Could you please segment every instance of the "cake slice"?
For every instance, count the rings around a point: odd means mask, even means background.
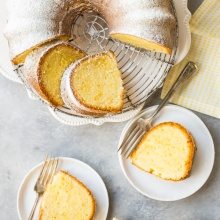
[[[132,153],[130,157],[133,164],[139,168],[145,171],[153,174],[163,179],[177,181],[186,178],[190,173],[192,165],[195,149],[194,141],[190,133],[181,125],[176,123],[170,122],[164,122],[154,127],[146,133],[141,141],[136,148]]]
[[[143,37],[143,38],[133,35],[117,33],[112,33],[111,36],[114,39],[124,43],[129,44],[135,47],[140,48],[141,48],[152,51],[157,52],[163,53],[171,55],[172,53],[172,46],[166,46],[165,44],[152,41],[153,40],[147,40],[147,39]]]
[[[64,41],[69,39],[69,37],[65,36],[60,36],[55,38],[54,38],[46,40],[46,41],[39,43],[37,45],[30,47],[32,48],[27,49],[21,53],[19,54],[18,54],[12,58],[12,62],[14,65],[18,65],[24,63],[26,58],[26,57],[37,50],[45,46],[49,46],[52,45],[52,44],[62,40]]]
[[[61,91],[62,97],[66,105],[75,110],[76,109],[86,112],[86,114],[101,114],[111,112],[113,113],[122,111],[123,106],[124,90],[120,71],[118,68],[116,58],[112,52],[106,52],[97,55],[91,56],[86,57],[77,62],[73,63],[65,72],[62,81],[61,87]]]
[[[64,171],[59,171],[53,178],[52,182],[48,185],[44,194],[41,202],[39,219],[42,220],[92,220],[94,216],[95,212],[95,201],[93,196],[89,189],[81,182],[77,179]]]
[[[27,58],[24,65],[24,74],[29,84],[33,88],[34,88],[37,93],[45,100],[45,99],[54,106],[61,106],[64,104],[60,93],[60,85],[62,76],[64,72],[71,63],[76,61],[76,60],[80,59],[86,55],[85,53],[71,44],[60,42],[50,46],[46,46],[39,49],[35,51],[29,56]]]

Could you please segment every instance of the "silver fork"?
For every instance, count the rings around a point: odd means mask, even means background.
[[[152,127],[152,123],[155,118],[160,112],[163,107],[164,107],[181,83],[195,73],[198,69],[198,68],[195,63],[189,61],[182,71],[177,79],[174,83],[169,91],[158,107],[156,109],[147,119],[141,118],[140,118],[133,122],[129,129],[128,130],[125,135],[125,137],[118,149],[119,152],[120,150],[121,155],[127,158],[128,158],[133,151],[136,146],[140,141],[144,134]]]
[[[37,195],[33,206],[29,216],[28,220],[32,220],[38,203],[40,198],[43,194],[45,191],[47,185],[51,180],[57,169],[58,164],[59,160],[58,158],[50,158],[46,157],[46,159],[43,165],[42,169],[34,187],[36,194]]]

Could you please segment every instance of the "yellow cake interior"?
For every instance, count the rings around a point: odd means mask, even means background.
[[[145,134],[142,140],[131,155],[131,159],[133,164],[143,170],[165,179],[174,180],[178,180],[186,178],[189,175],[192,165],[195,147],[192,137],[185,128],[178,124],[177,123],[167,122],[158,125]]]
[[[72,75],[71,81],[71,85],[75,96],[79,101],[79,102],[87,107],[94,109],[106,111],[113,112],[121,111],[123,107],[123,96],[124,90],[122,84],[121,73],[118,68],[116,58],[112,52],[108,52],[97,55],[84,60],[77,65]]]
[[[173,51],[169,48],[159,44],[153,42],[136,36],[125,34],[115,33],[110,36],[114,39],[121,41],[121,42],[129,44],[135,47],[141,48],[152,51],[168,54],[171,54],[172,52]]]
[[[79,181],[74,177],[63,171],[59,171],[53,178],[52,183],[48,185],[42,199],[40,210],[40,220],[92,220],[95,212],[95,201],[91,193],[84,184]]]
[[[24,63],[27,56],[31,54],[33,52],[42,47],[46,45],[49,45],[57,41],[62,40],[64,41],[69,39],[71,37],[67,36],[61,36],[57,37],[53,39],[51,39],[41,43],[26,50],[12,59],[13,64],[18,65]]]
[[[42,90],[48,98],[51,103],[56,106],[61,106],[64,104],[60,93],[60,85],[62,76],[67,67],[73,62],[85,56],[86,54],[80,50],[69,45],[65,44],[59,44],[52,48],[48,51],[46,53],[43,57],[40,64],[39,71],[40,85]]]

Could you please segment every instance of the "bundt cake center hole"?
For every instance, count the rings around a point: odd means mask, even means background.
[[[98,39],[101,35],[101,33],[102,29],[101,31],[96,28],[97,25],[98,25],[102,28],[98,23],[96,26],[94,26],[96,25],[92,23],[94,22],[91,22],[87,23],[87,24],[85,28],[85,33],[91,37],[91,39]]]
[[[77,37],[75,39],[75,44],[84,50],[89,53],[96,50],[96,52],[98,52],[104,48],[108,41],[109,37],[109,33],[107,24],[105,20],[100,16],[96,13],[86,13],[79,15],[74,24],[72,28],[72,35]]]

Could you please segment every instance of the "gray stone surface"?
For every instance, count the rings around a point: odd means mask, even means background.
[[[27,97],[25,89],[21,85],[11,82],[0,75],[0,165],[0,220],[11,220],[18,219],[16,208],[16,197],[18,188],[21,181],[24,176],[31,168],[42,160],[47,153],[56,156],[64,156],[77,158],[87,163],[97,170],[106,184],[109,193],[110,201],[109,219],[115,216],[124,220],[144,220],[148,219],[163,220],[215,220],[220,219],[220,148],[220,135],[219,131],[220,125],[220,120],[197,113],[199,117],[203,120],[209,129],[214,139],[216,151],[216,158],[213,172],[206,185],[194,195],[186,199],[175,202],[160,202],[149,199],[141,195],[132,188],[124,177],[120,169],[117,157],[117,152],[116,148],[119,137],[125,123],[115,124],[108,123],[100,127],[90,125],[81,127],[70,127],[57,122],[50,114],[45,106],[36,101],[32,101]],[[189,5],[193,11],[201,1],[196,1],[190,0]],[[158,102],[158,98],[154,102]]]

